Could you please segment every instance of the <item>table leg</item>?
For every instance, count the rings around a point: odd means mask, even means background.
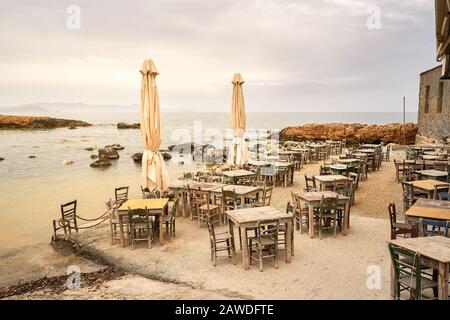
[[[286,235],[285,233],[286,241],[286,263],[290,263],[291,262],[292,246],[292,240],[293,242],[292,235],[292,222],[290,222],[286,224]]]
[[[241,196],[240,199],[241,206],[242,205],[246,204],[245,203],[245,196]]]
[[[241,233],[241,241],[242,249],[243,263],[243,267],[245,270],[249,269],[249,260],[250,260],[249,256],[247,234],[247,229],[243,227],[242,227],[240,231]]]
[[[124,231],[123,224],[123,219],[122,215],[119,215],[118,218],[119,222],[120,238],[121,243],[122,247],[125,247]]]
[[[395,300],[395,280],[394,271],[392,266],[391,264],[390,273],[390,296],[391,300]]]
[[[349,226],[349,219],[350,205],[350,201],[347,201],[344,208],[344,219],[342,227],[342,233],[343,235],[347,235]]]
[[[229,219],[228,223],[229,225],[229,231],[232,238],[231,237],[231,242],[233,257],[233,264],[236,264],[236,251],[234,235],[234,223]]]
[[[163,233],[164,227],[164,221],[163,217],[164,213],[164,209],[161,213],[159,221],[160,226],[159,228],[160,245],[162,245],[164,241],[164,231]]]
[[[438,299],[441,300],[448,300],[448,296],[449,292],[448,293],[449,272],[449,264],[443,263],[440,262],[438,266]]]
[[[314,207],[311,205],[309,205],[309,234],[310,238],[314,238]]]

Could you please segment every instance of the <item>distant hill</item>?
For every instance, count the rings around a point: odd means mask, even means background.
[[[63,112],[67,113],[76,112],[139,112],[140,108],[140,104],[120,105],[107,105],[89,104],[78,102],[80,103],[57,103],[40,102],[36,103],[32,103],[9,107],[0,107],[0,114],[15,114],[44,115],[47,113]],[[161,106],[161,112],[188,112],[191,110],[169,108],[165,106]]]

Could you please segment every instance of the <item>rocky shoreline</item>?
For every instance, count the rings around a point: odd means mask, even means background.
[[[22,130],[43,129],[47,129],[62,128],[66,127],[70,129],[75,129],[78,127],[87,127],[92,125],[86,122],[77,120],[61,119],[48,117],[26,116],[0,115],[0,130]]]
[[[416,124],[409,123],[404,126],[398,123],[383,125],[351,124],[334,123],[329,124],[308,124],[301,126],[293,126],[282,129],[279,137],[281,141],[303,141],[308,140],[312,141],[327,140],[341,140],[345,139],[348,143],[378,143],[382,142],[386,144],[390,143],[401,144],[414,144],[418,128]]]

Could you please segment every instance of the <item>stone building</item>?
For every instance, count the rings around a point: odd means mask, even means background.
[[[433,143],[442,143],[445,138],[450,137],[450,80],[441,80],[442,70],[442,66],[438,66],[430,70],[423,72],[420,77],[419,109],[418,114],[418,133],[416,137],[416,142],[420,144]]]
[[[435,0],[436,44],[436,59],[443,64],[430,70],[423,72],[420,76],[419,109],[418,116],[418,133],[416,139],[416,143],[441,143],[446,139],[450,139],[450,0]]]

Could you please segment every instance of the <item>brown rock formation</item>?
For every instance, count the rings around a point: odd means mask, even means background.
[[[361,142],[368,143],[377,143],[382,142],[386,143],[407,144],[414,144],[417,131],[417,125],[411,123],[405,124],[405,142],[403,135],[403,124],[374,125],[358,124],[349,124],[334,123],[330,124],[307,124],[303,126],[288,127],[283,129],[280,133],[280,141],[297,141],[308,140],[312,141],[325,140],[340,140],[345,139],[351,143],[357,143]]]
[[[137,123],[129,124],[122,122],[121,122],[117,124],[117,128],[120,129],[140,129],[140,123]]]
[[[61,119],[46,117],[24,116],[0,115],[0,129],[6,129],[10,130],[15,129],[49,129],[65,127],[82,127],[91,126],[91,124],[81,121],[75,120]]]

